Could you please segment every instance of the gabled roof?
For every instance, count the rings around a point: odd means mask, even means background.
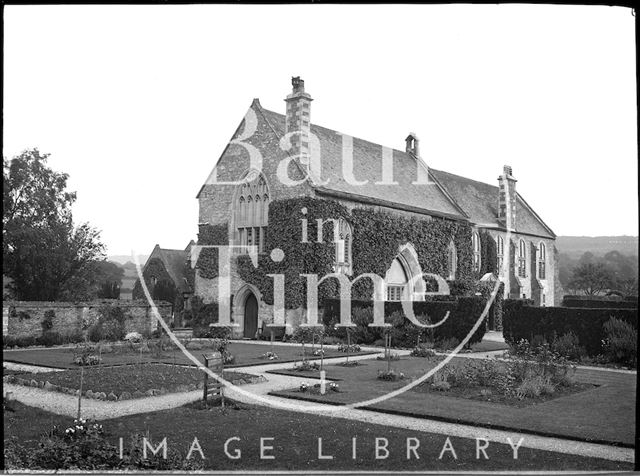
[[[319,140],[321,159],[321,180],[330,179],[327,184],[314,187],[321,193],[331,194],[333,192],[345,197],[350,196],[357,200],[373,199],[402,206],[409,210],[458,219],[467,219],[466,214],[447,194],[437,183],[421,184],[413,184],[418,178],[418,168],[422,166],[424,173],[428,170],[423,162],[418,163],[414,156],[402,151],[390,149],[393,157],[393,179],[398,185],[390,185],[375,183],[382,181],[382,146],[359,138],[353,138],[353,174],[356,181],[368,180],[367,184],[357,185],[347,182],[342,171],[342,155],[343,134],[311,123],[311,131]],[[278,136],[282,138],[285,134],[285,115],[263,109],[257,104],[260,110]]]
[[[157,244],[146,262],[149,263],[152,259],[157,258],[164,264],[165,268],[180,292],[190,292],[191,289],[186,278],[185,270],[190,250],[192,243],[190,243],[186,250],[162,249]]]
[[[321,180],[330,180],[325,184],[311,184],[318,194],[353,200],[365,204],[378,205],[457,220],[468,220],[479,227],[503,229],[497,218],[499,192],[498,187],[427,167],[425,163],[410,153],[388,148],[384,148],[393,158],[393,180],[398,184],[391,185],[377,183],[382,181],[383,159],[383,146],[358,138],[352,138],[353,176],[356,181],[368,181],[360,186],[345,181],[343,171],[343,137],[348,135],[311,123],[311,131],[318,139],[320,148]],[[554,239],[555,235],[518,193],[516,215],[516,232]],[[264,120],[278,140],[285,136],[285,115],[264,109],[255,98],[250,107],[257,113],[258,121]],[[428,174],[430,184],[414,184],[418,177],[418,168]],[[259,148],[267,144],[252,144]],[[237,135],[243,123],[238,126]],[[302,167],[294,160],[295,166]]]
[[[413,155],[397,150],[392,150],[393,158],[393,178],[399,185],[385,185],[377,184],[382,178],[382,146],[362,139],[353,138],[353,173],[356,180],[369,180],[366,185],[353,185],[344,180],[342,170],[342,133],[311,123],[311,132],[317,136],[320,142],[321,162],[321,176],[323,180],[330,179],[328,184],[314,187],[321,192],[333,192],[339,196],[350,196],[364,202],[372,198],[391,206],[402,205],[405,209],[461,219],[468,219],[476,225],[499,228],[497,205],[498,205],[499,187],[445,172],[429,168],[429,178],[434,184],[428,185],[411,183],[417,179],[417,159]],[[552,238],[556,235],[537,215],[518,194],[516,214],[516,228],[517,232]],[[285,133],[285,116],[262,108],[258,101],[254,101],[278,136],[282,137]]]
[[[432,173],[469,216],[471,221],[478,225],[488,227],[500,227],[497,219],[499,190],[498,186],[491,185],[439,170],[430,169]],[[516,232],[551,238],[555,238],[553,231],[544,223],[518,193],[517,200],[515,227]]]

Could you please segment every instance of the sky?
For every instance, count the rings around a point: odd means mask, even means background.
[[[31,147],[50,154],[49,167],[69,174],[68,188],[77,192],[73,219],[98,227],[109,254],[149,254],[156,242],[164,248],[183,248],[197,236],[198,210],[196,195],[255,97],[265,108],[284,113],[292,76],[301,76],[312,98],[311,122],[403,151],[406,134],[414,131],[420,139],[420,154],[429,166],[495,185],[505,163],[512,166],[519,192],[557,235],[638,235],[636,70],[634,18],[629,8],[601,6],[520,5],[218,5],[8,6],[4,8],[4,105],[3,156],[8,159]]]

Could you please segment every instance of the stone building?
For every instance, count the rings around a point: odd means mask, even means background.
[[[155,246],[141,270],[143,277],[152,299],[170,302],[174,307],[174,311],[179,311],[189,304],[189,298],[193,295],[189,259],[191,247],[195,244],[193,240],[182,250],[160,248],[159,243]],[[139,279],[137,279],[133,288],[132,294],[133,300],[147,300]],[[180,312],[175,312],[174,317],[176,327],[181,327]]]
[[[461,257],[452,240],[447,250],[448,268],[444,279],[455,280],[457,267],[468,264],[478,274],[482,268],[480,236],[490,236],[496,251],[497,269],[489,278],[503,281],[505,297],[531,298],[537,305],[553,305],[555,300],[556,268],[554,234],[517,191],[513,169],[506,165],[493,185],[430,168],[420,157],[418,137],[412,133],[407,135],[405,150],[395,150],[311,123],[310,117],[312,97],[305,91],[303,79],[292,78],[292,91],[286,98],[285,114],[267,110],[255,99],[226,147],[209,177],[198,193],[200,230],[207,226],[223,226],[229,245],[256,246],[259,252],[265,252],[265,238],[269,232],[269,208],[275,201],[304,197],[336,201],[348,209],[371,208],[404,217],[469,224],[472,228],[471,241],[472,256]],[[257,286],[241,279],[233,259],[231,265],[231,317],[239,325],[237,333],[252,338],[263,322],[270,322],[274,309],[266,303]],[[409,241],[401,247],[386,274],[384,287],[374,298],[383,300],[424,299],[425,282],[410,279],[422,271],[415,248]],[[356,226],[342,220],[339,224],[340,239],[335,238],[336,256],[334,271],[351,275],[352,263],[351,240],[359,234]],[[217,301],[218,277],[206,278],[196,265],[194,292],[206,302]],[[304,319],[304,309],[289,309],[286,321],[293,326]],[[509,244],[506,237],[508,227],[512,230]],[[509,262],[508,269],[502,269],[502,262]],[[460,263],[461,259],[472,259],[471,263]]]

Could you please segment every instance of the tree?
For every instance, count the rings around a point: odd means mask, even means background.
[[[36,149],[25,151],[10,161],[3,159],[3,274],[12,279],[11,287],[16,298],[24,300],[57,300],[63,297],[85,298],[89,294],[87,274],[93,261],[104,259],[104,247],[99,240],[99,232],[87,223],[74,227],[72,218],[71,207],[76,198],[76,193],[66,191],[68,174],[55,172],[46,165],[48,154],[42,154]]]
[[[574,269],[572,281],[569,283],[569,287],[578,291],[583,292],[588,295],[596,295],[610,288],[613,282],[613,276],[609,269],[602,263],[583,263]]]

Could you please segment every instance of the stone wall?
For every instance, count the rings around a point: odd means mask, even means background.
[[[84,331],[99,319],[101,306],[117,306],[122,308],[126,317],[125,324],[126,332],[136,331],[142,333],[150,333],[158,327],[149,303],[145,301],[102,300],[101,301],[74,303],[68,302],[12,301],[3,302],[3,315],[7,325],[3,327],[3,334],[13,337],[30,336],[39,337],[42,333],[42,322],[47,311],[53,311],[53,326],[51,330],[65,336]],[[167,322],[171,318],[172,310],[172,305],[168,303],[155,303],[161,316]]]
[[[258,105],[255,101],[247,113],[243,124],[234,135],[231,141],[225,149],[215,167],[215,177],[218,182],[239,182],[250,167],[249,151],[241,143],[246,143],[248,147],[254,147],[261,152],[263,162],[261,169],[268,182],[270,201],[272,201],[312,194],[310,186],[305,182],[299,185],[291,186],[286,185],[276,178],[278,165],[289,156],[279,145],[280,140],[264,117]],[[214,224],[229,223],[231,233],[235,230],[233,219],[233,200],[238,186],[231,184],[221,184],[205,183],[198,194],[199,206],[199,224]],[[299,180],[303,177],[298,168],[290,164],[289,175],[292,180]],[[248,138],[240,143],[231,143],[246,134],[245,127],[255,128],[255,132]],[[233,240],[232,234],[229,240]]]

